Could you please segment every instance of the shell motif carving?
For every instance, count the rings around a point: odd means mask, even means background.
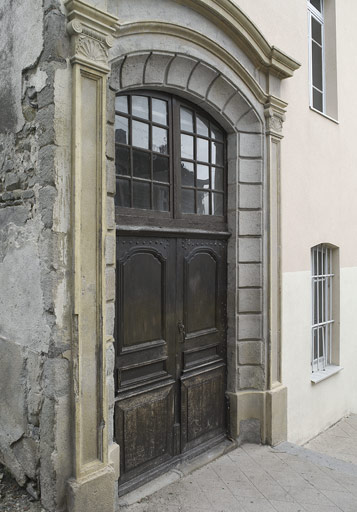
[[[93,61],[103,62],[107,62],[108,56],[108,50],[103,43],[92,38],[85,36],[79,36],[76,46],[76,53],[82,55],[87,58]]]

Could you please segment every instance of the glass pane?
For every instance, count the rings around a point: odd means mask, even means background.
[[[209,215],[209,192],[197,191],[197,214],[205,215]]]
[[[204,165],[199,165],[198,163],[197,168],[197,181],[196,186],[199,188],[209,188],[209,167]]]
[[[153,209],[159,211],[169,211],[169,187],[165,186],[157,185],[153,184]]]
[[[200,135],[206,136],[208,137],[209,136],[208,123],[209,122],[197,115],[196,116],[196,133]]]
[[[132,123],[132,145],[135,146],[141,147],[147,149],[149,148],[149,126],[148,124],[133,120]]]
[[[191,110],[181,107],[180,112],[181,126],[181,130],[193,132],[193,113]]]
[[[216,142],[212,142],[211,145],[211,163],[218,165],[223,166],[223,144],[218,143]]]
[[[224,141],[223,132],[213,124],[211,122],[211,137],[220,141]]]
[[[156,99],[152,99],[152,121],[161,124],[163,124],[167,125],[167,102],[162,100]]]
[[[321,25],[315,18],[311,17],[312,25],[312,39],[321,45],[322,43],[322,27]]]
[[[181,177],[182,185],[193,186],[194,186],[194,167],[193,163],[189,162],[183,162],[182,160],[181,165]]]
[[[223,194],[212,193],[212,214],[215,215],[223,216],[224,215]]]
[[[322,12],[321,0],[310,0],[310,4],[316,8],[319,12]]]
[[[145,119],[149,119],[149,111],[148,98],[143,96],[132,96],[132,115],[138,117]]]
[[[211,173],[212,171],[212,185],[211,185],[213,189],[222,190],[223,190],[224,186],[224,170],[221,168],[212,168]]]
[[[168,141],[167,130],[165,129],[153,126],[152,131],[152,150],[155,151],[159,152],[163,154],[168,154]]]
[[[197,137],[196,141],[197,145],[197,160],[207,162],[209,161],[209,142],[208,140]]]
[[[194,198],[194,190],[192,190],[182,189],[182,199],[181,197],[182,205],[182,212],[185,213],[195,213]]]
[[[117,187],[115,199],[116,204],[120,206],[126,207],[130,207],[130,181],[132,180],[124,179],[117,179]]]
[[[136,208],[146,209],[150,209],[150,183],[143,182],[139,182],[133,181],[133,207]]]
[[[323,110],[323,94],[315,89],[313,89],[313,107],[318,110],[322,112]]]
[[[128,138],[129,131],[128,124],[128,118],[116,115],[115,118],[115,142],[118,143],[128,144],[129,143]]]
[[[146,179],[151,179],[151,154],[149,153],[133,149],[133,174],[134,176]]]
[[[322,48],[316,44],[317,43],[312,42],[312,71],[313,85],[319,89],[322,90]]]
[[[115,110],[126,113],[128,113],[128,97],[126,96],[116,96],[115,101]]]
[[[169,182],[169,160],[168,158],[156,155],[153,155],[153,179],[157,181]]]
[[[116,168],[116,173],[122,175],[129,175],[131,174],[130,169],[130,152],[129,148],[124,147],[120,146],[116,146],[115,162]]]
[[[191,136],[182,134],[181,137],[181,157],[184,158],[193,159],[193,155],[194,153],[193,149],[194,145],[194,138]]]

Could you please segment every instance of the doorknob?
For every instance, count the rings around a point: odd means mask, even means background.
[[[181,333],[182,338],[181,342],[183,343],[185,340],[186,331],[185,333],[185,327],[182,321],[179,321],[178,324],[178,328],[180,335]]]

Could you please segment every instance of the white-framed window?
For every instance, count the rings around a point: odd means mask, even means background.
[[[327,366],[332,364],[332,354],[333,326],[334,322],[333,313],[333,281],[334,275],[332,261],[332,249],[324,244],[320,244],[312,248],[311,252],[312,266],[312,356],[311,360],[312,372],[325,370]]]
[[[308,7],[309,25],[309,70],[310,92],[310,106],[315,109],[324,113],[326,109],[325,72],[325,54],[324,31],[324,0],[308,0],[307,3]]]

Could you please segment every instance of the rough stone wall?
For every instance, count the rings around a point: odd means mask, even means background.
[[[70,335],[71,329],[67,279],[69,260],[68,232],[69,228],[69,170],[70,154],[68,150],[65,102],[59,97],[55,107],[55,94],[65,97],[68,91],[63,92],[66,81],[57,77],[67,73],[68,43],[65,14],[59,0],[32,0],[30,8],[26,0],[9,0],[0,7],[1,32],[0,37],[0,59],[3,72],[0,79],[0,348],[0,459],[11,471],[21,485],[25,486],[33,496],[42,495],[43,506],[49,510],[63,510],[64,484],[70,473],[69,441],[70,393],[69,363]]]

